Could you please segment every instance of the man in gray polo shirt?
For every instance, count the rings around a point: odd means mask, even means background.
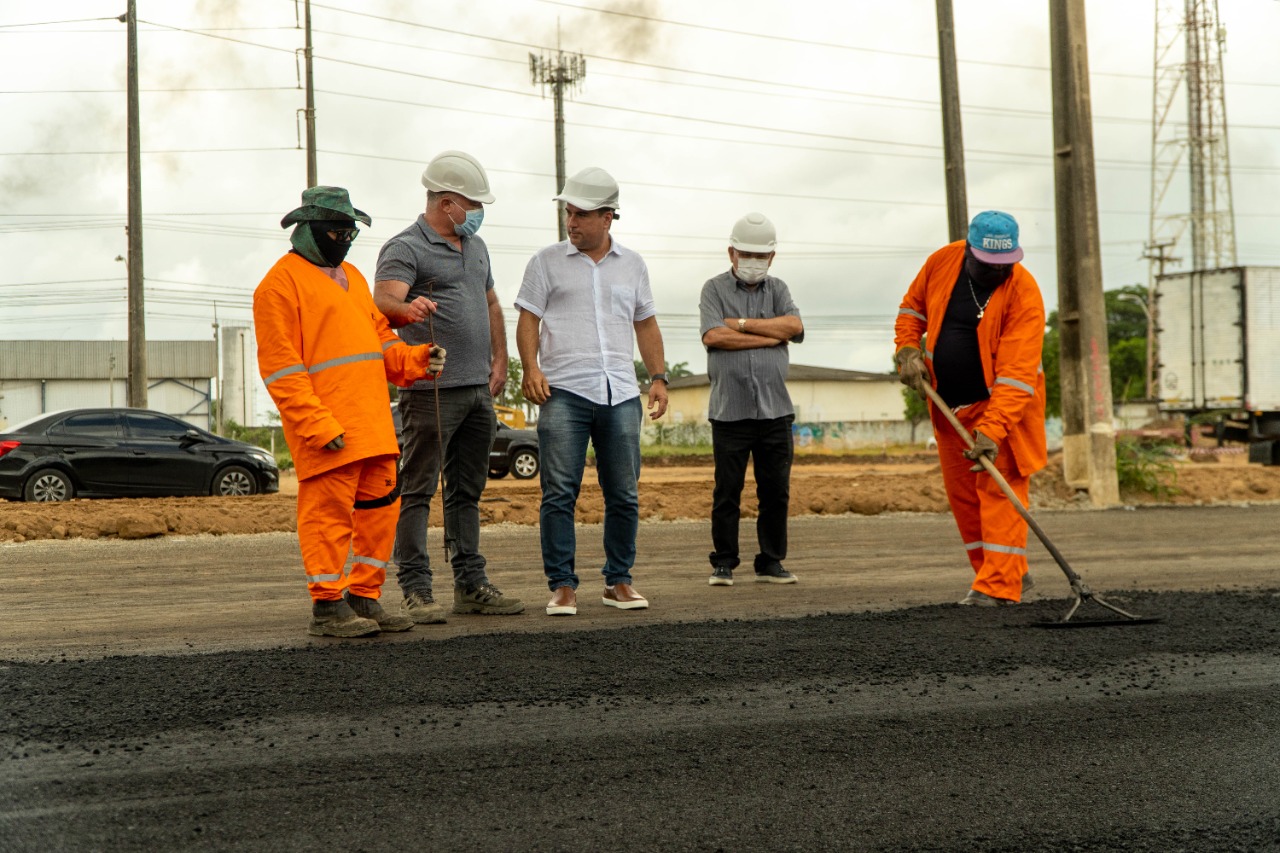
[[[497,298],[486,244],[477,235],[486,205],[494,201],[484,169],[474,158],[460,151],[444,151],[429,163],[421,179],[428,191],[426,211],[410,226],[385,244],[378,257],[374,303],[408,344],[432,341],[448,351],[448,370],[437,383],[421,382],[400,390],[398,405],[402,420],[401,501],[394,553],[406,614],[422,625],[446,621],[443,609],[435,603],[427,544],[428,511],[439,480],[443,450],[445,549],[453,565],[454,614],[515,614],[524,610],[523,602],[503,594],[486,576],[486,561],[479,549],[479,499],[487,481],[489,454],[497,428],[492,398],[506,385],[508,355],[502,310]],[[425,296],[428,309],[414,299]]]
[[[748,458],[753,459],[759,506],[757,525],[758,552],[753,563],[757,581],[788,584],[798,579],[781,565],[786,556],[789,482],[793,453],[791,426],[795,413],[785,384],[789,365],[788,344],[803,342],[803,324],[785,282],[767,274],[775,254],[776,234],[773,224],[760,213],[749,213],[734,225],[728,251],[732,269],[705,282],[700,301],[702,343],[706,346],[711,389],[708,416],[712,426],[715,479],[712,514],[711,585],[733,586],[733,570],[740,564],[739,549],[740,500]]]

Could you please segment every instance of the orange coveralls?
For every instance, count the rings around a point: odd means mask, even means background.
[[[365,278],[349,263],[340,265],[349,283],[347,289],[298,254],[288,253],[273,266],[254,292],[254,313],[260,374],[281,415],[284,433],[299,478],[298,531],[306,578],[313,601],[340,599],[345,588],[362,597],[378,599],[393,545],[399,507],[396,460],[399,454],[390,407],[387,381],[403,386],[434,375],[429,372],[429,345],[404,345],[375,306]],[[324,446],[342,434],[344,448],[328,451]],[[343,571],[353,545],[354,555],[349,575]]]
[[[1046,465],[1045,418],[1046,389],[1041,360],[1046,312],[1037,282],[1021,264],[1014,264],[1010,279],[994,291],[978,324],[977,336],[989,399],[960,409],[956,416],[971,433],[975,428],[998,444],[996,467],[1026,505],[1031,475]],[[1026,545],[1028,526],[988,474],[969,470],[973,463],[961,455],[966,447],[944,416],[930,407],[948,501],[976,576],[971,588],[994,597],[1016,601],[1021,599],[1022,576],[1027,572]],[[928,342],[937,340],[964,258],[965,240],[947,245],[930,256],[910,286],[902,302],[895,327],[895,350],[910,346],[920,348],[933,375],[932,357]]]

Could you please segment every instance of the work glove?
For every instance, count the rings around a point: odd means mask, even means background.
[[[921,351],[914,347],[904,347],[895,353],[895,361],[898,367],[900,382],[916,391],[922,398],[926,397],[925,388],[929,381],[927,369]]]
[[[970,449],[963,452],[964,457],[973,460],[978,460],[984,456],[994,462],[998,454],[997,444],[990,438],[979,431],[975,430],[973,434],[974,446]],[[969,471],[974,472],[979,472],[985,469],[979,460]]]
[[[437,375],[442,371],[445,363],[446,351],[443,347],[433,344],[428,344],[429,350],[429,370],[432,374]]]

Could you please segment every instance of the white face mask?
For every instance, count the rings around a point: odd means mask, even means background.
[[[747,284],[754,284],[760,282],[766,277],[770,264],[769,259],[760,259],[740,257],[737,259],[736,272],[737,278]]]

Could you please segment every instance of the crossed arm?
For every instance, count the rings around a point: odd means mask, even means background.
[[[770,318],[748,318],[742,332],[738,328],[738,318],[725,318],[723,325],[709,330],[702,336],[702,342],[709,348],[728,350],[738,350],[778,346],[789,341],[803,332],[803,324],[799,317],[787,315]]]

